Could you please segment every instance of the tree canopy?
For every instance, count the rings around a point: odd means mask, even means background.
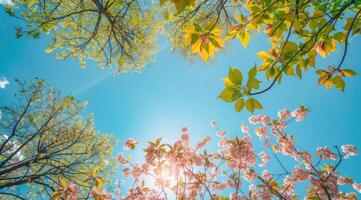
[[[16,36],[20,37],[25,34],[38,38],[41,32],[51,35],[52,41],[46,51],[49,52],[55,52],[56,57],[60,59],[64,59],[68,57],[79,59],[81,66],[85,66],[87,59],[95,60],[101,68],[105,67],[116,66],[115,72],[118,73],[129,71],[138,71],[148,62],[152,60],[153,55],[156,51],[155,43],[158,26],[154,18],[154,13],[146,10],[145,2],[134,0],[130,1],[126,0],[117,1],[89,0],[74,1],[70,0],[65,1],[55,0],[13,0],[13,6],[7,6],[7,12],[12,16],[19,18],[25,22],[25,27],[20,26],[16,28]]]
[[[258,33],[262,32],[269,40],[269,49],[265,49],[257,53],[261,63],[254,66],[241,66],[242,70],[233,67],[224,81],[225,87],[218,97],[227,102],[234,102],[235,111],[240,111],[245,108],[250,112],[263,108],[261,103],[254,97],[269,91],[286,76],[295,76],[301,79],[304,73],[314,67],[319,76],[318,85],[324,85],[327,89],[334,87],[344,92],[346,78],[354,76],[356,72],[343,64],[347,55],[350,38],[359,35],[360,31],[361,19],[359,15],[361,11],[361,2],[357,0],[337,1],[322,0],[318,1],[306,0],[297,0],[293,1],[283,0],[182,0],[178,1],[168,0],[162,0],[150,3],[146,1],[128,0],[117,1],[111,0],[85,0],[77,2],[53,0],[38,1],[15,0],[12,6],[7,6],[7,11],[10,15],[25,20],[27,29],[17,27],[17,36],[21,37],[25,33],[38,38],[41,31],[51,34],[53,42],[49,45],[48,52],[55,51],[58,58],[74,57],[80,59],[82,66],[88,58],[95,60],[101,67],[115,65],[117,72],[138,71],[151,61],[156,50],[156,42],[158,33],[163,32],[172,43],[174,49],[178,50],[188,57],[193,58],[199,57],[206,62],[211,59],[224,48],[227,41],[236,39],[246,48],[250,40]],[[316,59],[318,55],[324,58],[336,51],[338,44],[343,46],[342,55],[338,63],[327,66],[318,66]],[[248,78],[243,81],[243,74],[248,74]]]
[[[301,79],[304,73],[311,68],[315,68],[319,76],[318,84],[323,85],[327,88],[335,87],[343,91],[345,87],[345,78],[355,76],[356,72],[343,64],[348,53],[349,39],[360,34],[361,15],[361,2],[353,0],[343,1],[331,1],[323,0],[319,1],[303,0],[290,1],[284,0],[239,0],[231,1],[223,0],[219,1],[205,0],[198,1],[182,1],[188,3],[180,7],[178,3],[174,2],[178,14],[171,17],[170,21],[174,30],[169,36],[173,42],[175,48],[188,52],[188,55],[198,55],[205,61],[213,57],[217,51],[221,50],[224,45],[225,41],[236,39],[246,48],[252,37],[261,32],[268,38],[271,47],[257,53],[262,64],[248,67],[248,79],[244,80],[242,71],[247,70],[243,65],[241,70],[234,68],[229,69],[228,77],[224,79],[225,89],[220,93],[219,97],[226,102],[235,102],[235,110],[240,111],[245,108],[252,113],[256,109],[262,109],[261,103],[256,100],[255,96],[267,92],[277,83],[281,83],[284,76],[296,76]],[[339,62],[329,66],[318,66],[316,62],[317,55],[324,58],[335,52],[338,44],[343,45],[342,54]],[[266,80],[261,80],[264,76]]]
[[[105,179],[112,171],[112,147],[116,144],[109,134],[101,134],[96,129],[91,115],[84,118],[80,115],[86,104],[76,100],[70,96],[64,97],[57,91],[50,87],[46,87],[43,80],[35,79],[29,82],[19,82],[20,88],[17,94],[18,104],[14,106],[7,106],[1,107],[2,117],[0,125],[0,198],[10,199],[14,197],[18,199],[41,198],[49,198],[55,195],[63,198],[63,192],[70,186],[77,187],[79,199],[89,196],[89,192],[92,187],[90,179],[94,179],[93,174],[101,174]]]

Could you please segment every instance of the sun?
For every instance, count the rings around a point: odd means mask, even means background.
[[[169,161],[164,161],[153,170],[154,172],[155,184],[159,186],[167,188],[171,188],[176,186],[178,182],[178,178],[177,174],[180,174],[179,169]]]

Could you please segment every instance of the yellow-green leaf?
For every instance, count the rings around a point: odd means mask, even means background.
[[[242,83],[242,81],[243,77],[241,72],[240,71],[240,70],[233,68],[229,68],[229,71],[228,76],[230,80],[234,83],[238,85],[241,85]]]
[[[239,97],[241,96],[240,92],[232,88],[225,88],[218,97],[219,98],[220,98],[226,102],[230,102],[234,101]]]
[[[260,59],[266,62],[272,62],[274,59],[274,57],[267,52],[265,51],[260,51],[262,52],[258,52],[257,54]]]
[[[63,188],[66,188],[67,186],[67,182],[62,178],[60,178],[60,183]]]
[[[254,103],[249,99],[247,99],[245,103],[246,108],[249,112],[253,113],[255,108]]]
[[[332,79],[332,83],[334,86],[342,91],[344,91],[345,86],[345,82],[343,81],[341,77],[337,76]]]
[[[344,76],[349,77],[351,77],[356,75],[358,74],[354,71],[350,69],[344,69],[340,71],[342,72]]]
[[[234,106],[234,107],[237,112],[241,112],[239,111],[243,110],[244,106],[244,99],[240,98],[241,99],[238,99]]]

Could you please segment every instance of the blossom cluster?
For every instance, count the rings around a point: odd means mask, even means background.
[[[250,127],[245,124],[241,125],[239,135],[233,138],[228,138],[226,132],[219,129],[217,120],[211,121],[211,126],[217,129],[218,144],[216,151],[211,152],[205,149],[211,139],[208,135],[194,145],[191,145],[188,128],[183,128],[180,138],[172,144],[165,143],[159,138],[148,145],[144,150],[145,154],[143,163],[136,162],[132,163],[129,157],[119,154],[118,160],[121,165],[123,176],[133,182],[131,189],[121,191],[122,185],[116,191],[118,199],[168,199],[170,195],[176,199],[229,199],[233,200],[254,199],[268,200],[273,199],[296,199],[300,191],[296,190],[296,185],[302,182],[306,187],[306,194],[305,199],[356,199],[357,195],[353,192],[342,192],[344,185],[348,185],[361,193],[361,185],[349,177],[339,173],[338,168],[343,160],[356,155],[358,150],[352,145],[336,146],[332,148],[326,146],[317,148],[313,156],[310,152],[297,149],[295,137],[286,132],[288,124],[293,121],[302,122],[310,111],[302,106],[291,112],[285,108],[278,112],[278,118],[273,120],[268,116],[264,115],[250,116],[249,123],[255,127],[255,134],[259,139],[264,150],[257,153],[254,146],[253,136],[250,132]],[[282,173],[272,173],[268,167],[272,155],[275,161],[274,165],[278,165]],[[125,149],[134,150],[137,143],[134,139],[130,139],[125,142]],[[286,166],[283,160],[289,157],[295,161],[293,167],[289,168],[289,162]]]
[[[302,106],[292,112],[286,109],[279,111],[276,120],[264,115],[250,116],[249,123],[254,126],[254,133],[261,143],[257,144],[263,148],[261,152],[256,151],[256,141],[251,131],[251,127],[245,124],[241,125],[239,134],[230,138],[224,130],[219,129],[217,120],[211,121],[211,127],[216,128],[217,144],[217,149],[213,151],[208,151],[207,146],[211,141],[211,137],[207,136],[194,144],[190,141],[190,134],[188,128],[182,128],[180,138],[173,143],[164,143],[161,138],[148,142],[148,146],[144,148],[144,161],[133,162],[126,152],[120,153],[117,158],[121,166],[121,172],[124,180],[118,181],[113,192],[108,192],[100,187],[101,177],[90,176],[95,184],[89,195],[98,200],[121,199],[148,200],[179,199],[183,200],[208,199],[221,200],[225,199],[236,200],[251,200],[260,199],[264,200],[279,199],[288,200],[299,199],[301,190],[295,188],[298,184],[304,186],[306,194],[304,199],[357,199],[356,192],[342,192],[344,188],[348,186],[361,194],[361,185],[351,178],[340,173],[338,169],[343,160],[357,155],[357,148],[351,145],[336,146],[332,148],[325,146],[317,148],[313,154],[309,152],[301,150],[297,147],[295,137],[287,133],[287,125],[293,121],[302,122],[310,111]],[[124,142],[124,150],[129,152],[136,149],[138,143],[134,138],[130,138]],[[76,196],[75,190],[68,186],[63,190],[71,193],[70,197]],[[287,157],[295,161],[292,165]],[[277,169],[277,173],[272,171]]]

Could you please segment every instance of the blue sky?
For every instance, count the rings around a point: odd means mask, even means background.
[[[214,62],[207,64],[197,61],[191,64],[179,54],[170,52],[170,44],[163,38],[159,39],[160,51],[157,55],[157,61],[149,65],[140,73],[122,74],[114,77],[111,70],[100,70],[95,63],[89,63],[86,69],[81,69],[78,62],[73,60],[60,61],[55,59],[53,55],[45,53],[44,49],[49,41],[46,35],[42,35],[41,39],[35,39],[27,37],[16,39],[14,27],[19,23],[0,12],[0,77],[6,77],[10,83],[6,89],[0,89],[0,106],[14,103],[13,93],[18,89],[13,79],[29,80],[35,77],[44,78],[50,84],[61,90],[65,94],[74,94],[77,98],[89,101],[88,112],[93,112],[95,116],[96,127],[103,132],[115,134],[122,141],[129,137],[137,138],[141,143],[161,137],[169,141],[178,137],[183,126],[187,126],[190,130],[192,140],[197,140],[206,135],[211,135],[215,138],[214,130],[210,127],[209,122],[213,119],[219,121],[220,127],[232,135],[240,134],[239,128],[242,122],[246,122],[250,114],[246,112],[237,113],[233,109],[233,105],[225,103],[216,98],[223,87],[221,77],[225,77],[230,66],[236,67],[245,72],[256,62],[260,63],[255,52],[269,48],[266,39],[260,36],[253,38],[246,50],[239,43],[229,44],[222,53],[218,54]],[[317,76],[311,68],[302,80],[292,77],[284,78],[283,83],[274,87],[271,91],[257,97],[263,104],[265,110],[258,112],[276,116],[277,111],[284,108],[293,109],[302,104],[311,109],[309,116],[304,122],[290,125],[291,132],[296,136],[298,145],[307,150],[312,150],[319,146],[330,145],[353,144],[361,148],[361,77],[357,76],[346,80],[347,85],[344,93],[334,89],[328,91],[323,87],[317,85]],[[351,68],[360,73],[360,57],[359,48],[361,44],[361,38],[353,38],[351,42],[349,53],[344,64],[347,68]],[[361,156],[347,160],[341,167],[341,171],[355,178],[357,182],[361,182],[361,175],[357,170],[361,165]],[[344,48],[340,47],[337,53],[326,60],[318,59],[317,66],[326,68],[328,64],[336,64],[341,56],[339,52]]]

